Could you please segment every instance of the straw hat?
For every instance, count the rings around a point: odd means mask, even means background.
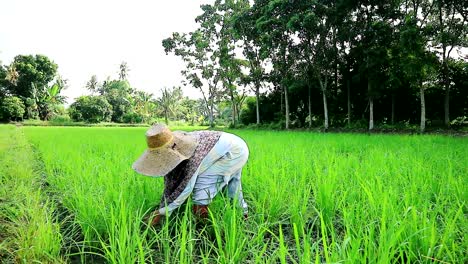
[[[138,173],[149,176],[164,176],[176,167],[181,162],[188,159],[193,155],[198,143],[194,136],[182,131],[176,131],[172,132],[169,128],[161,124],[155,124],[145,133],[148,149],[133,163],[132,168]]]

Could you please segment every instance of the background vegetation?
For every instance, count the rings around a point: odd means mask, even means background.
[[[109,121],[123,123],[152,123],[160,117],[165,121],[180,120],[190,123],[228,124],[232,125],[267,124],[277,128],[321,127],[326,130],[330,127],[363,127],[373,130],[375,126],[417,127],[422,132],[428,127],[458,127],[467,123],[468,109],[468,26],[466,1],[448,0],[388,0],[384,1],[356,0],[327,1],[323,0],[216,0],[212,5],[202,5],[200,15],[195,18],[198,26],[193,32],[175,32],[161,43],[166,51],[180,57],[186,66],[182,73],[182,86],[154,88],[159,94],[158,99],[149,93],[137,90],[127,80],[130,69],[125,61],[120,64],[118,77],[99,81],[97,76],[92,76],[84,88],[91,94],[78,98],[66,111],[62,105],[65,98],[60,94],[67,86],[67,82],[57,74],[58,65],[44,55],[18,55],[11,64],[0,67],[0,117],[3,121],[36,118],[43,120],[58,118],[90,122]],[[196,87],[200,92],[202,98],[195,100],[183,97],[183,86]]]

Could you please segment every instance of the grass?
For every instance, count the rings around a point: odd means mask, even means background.
[[[39,172],[35,167],[36,163],[34,155],[21,130],[11,126],[0,126],[0,172],[0,255],[0,262],[5,263],[59,263],[63,262],[61,255],[61,244],[62,240],[59,225],[53,213],[55,205],[44,193]]]
[[[232,131],[246,140],[250,148],[250,159],[242,174],[244,194],[250,207],[249,218],[244,221],[240,210],[226,198],[218,196],[210,207],[210,221],[201,224],[191,213],[190,202],[158,229],[146,229],[140,221],[144,214],[158,204],[163,186],[163,179],[140,176],[131,170],[131,164],[145,149],[144,128],[108,128],[22,127],[23,131],[38,153],[49,185],[72,220],[61,225],[75,226],[73,236],[62,232],[63,239],[69,247],[64,256],[68,258],[80,257],[81,262],[137,263],[339,263],[466,263],[467,204],[466,183],[468,179],[468,143],[466,139],[441,136],[323,134],[303,132],[286,132],[238,130]]]

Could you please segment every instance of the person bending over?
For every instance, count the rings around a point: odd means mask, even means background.
[[[249,156],[249,150],[245,142],[237,136],[229,133],[217,131],[196,131],[192,132],[176,131],[172,132],[167,126],[160,124],[155,124],[146,133],[147,150],[133,163],[132,168],[139,174],[155,177],[164,177],[164,192],[158,209],[151,213],[148,217],[149,224],[153,226],[159,224],[162,218],[169,215],[184,203],[192,193],[193,209],[195,214],[202,218],[208,218],[208,206],[216,195],[225,187],[229,198],[236,199],[238,204],[242,207],[245,217],[247,217],[248,206],[243,197],[241,181],[241,174]]]

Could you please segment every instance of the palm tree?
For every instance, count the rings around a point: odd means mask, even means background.
[[[119,69],[120,67],[119,78],[121,80],[126,80],[128,76],[128,73],[130,70],[127,64],[128,63],[124,61],[120,64]]]
[[[97,91],[98,87],[98,82],[97,77],[96,75],[92,75],[90,79],[86,84],[86,88],[90,91],[94,93],[95,92]]]
[[[133,106],[136,112],[142,116],[143,118],[143,122],[147,122],[150,118],[154,108],[153,103],[154,105],[154,101],[152,100],[153,94],[144,92],[145,91],[137,91],[134,93],[133,100]]]
[[[182,91],[180,87],[172,87],[174,88],[170,89],[165,88],[161,89],[161,96],[157,101],[165,118],[165,123],[168,124],[168,121],[169,115],[176,115],[179,109],[181,104],[180,104],[182,97]]]

